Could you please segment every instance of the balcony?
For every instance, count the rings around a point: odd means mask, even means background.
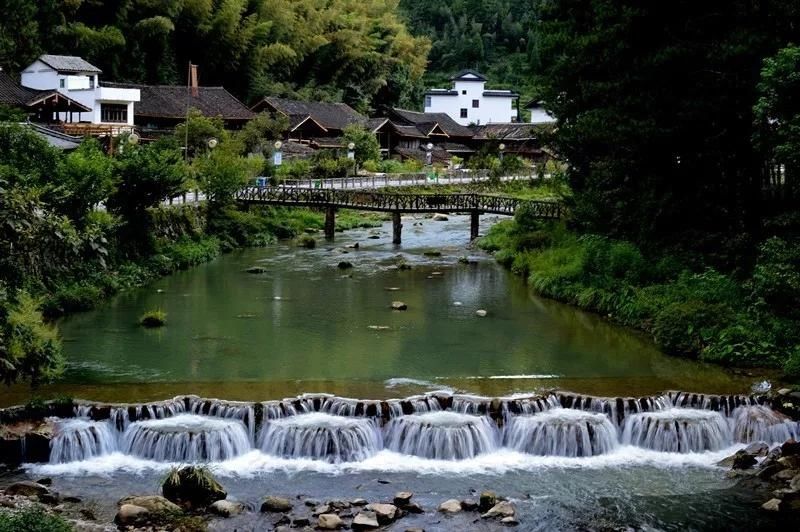
[[[102,86],[97,88],[95,98],[97,101],[116,102],[139,102],[141,99],[141,93],[139,89],[133,89],[109,87]]]

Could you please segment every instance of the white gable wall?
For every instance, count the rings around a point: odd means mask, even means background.
[[[516,120],[517,114],[514,104],[516,97],[511,93],[507,96],[484,96],[486,81],[479,81],[465,81],[461,79],[455,81],[451,90],[447,91],[432,91],[425,95],[424,111],[431,113],[446,113],[454,120],[461,125],[497,123],[508,123]],[[462,118],[462,109],[466,109],[467,118]],[[478,100],[478,107],[473,107],[473,100]],[[467,75],[467,78],[475,76]]]

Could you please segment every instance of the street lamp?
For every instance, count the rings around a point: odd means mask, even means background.
[[[427,151],[426,154],[426,165],[432,165],[432,154],[433,144],[429,142],[429,143],[425,146]]]
[[[136,145],[138,144],[140,139],[138,135],[136,133],[132,133],[128,136],[127,143],[131,145]]]
[[[212,150],[216,148],[217,147],[219,142],[216,138],[212,137],[208,139],[207,144],[208,148]]]
[[[283,143],[279,140],[274,143],[275,151],[273,155],[273,166],[280,166],[282,163],[282,154],[281,150]]]
[[[506,148],[506,144],[502,143],[498,146],[499,150],[499,157],[502,162],[504,156],[504,152]]]

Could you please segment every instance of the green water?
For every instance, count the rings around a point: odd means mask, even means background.
[[[640,395],[676,388],[718,393],[747,391],[757,378],[730,375],[719,368],[665,356],[647,338],[570,307],[532,296],[521,281],[476,250],[468,250],[469,221],[461,216],[444,222],[406,220],[402,247],[391,246],[391,227],[340,234],[332,245],[321,240],[316,250],[297,249],[288,244],[239,252],[164,279],[151,286],[120,295],[95,311],[71,316],[59,322],[69,366],[64,382],[39,392],[103,400],[142,401],[189,393],[233,399],[265,400],[308,392],[328,392],[340,395],[379,398],[444,388],[473,393],[504,394],[552,387],[603,395]],[[148,331],[137,326],[139,315],[155,307],[167,311],[167,327]],[[21,386],[4,392],[1,403],[24,402],[31,392]],[[394,268],[399,256],[414,267],[407,272]],[[268,273],[256,275],[243,271],[254,264],[265,267]],[[407,312],[391,311],[392,300],[407,302]],[[336,265],[344,259],[353,263],[353,270],[339,270]],[[443,252],[440,258],[422,254],[433,249]],[[477,309],[486,309],[488,317],[476,317]],[[470,256],[471,265],[458,262],[462,256]],[[346,249],[358,241],[360,249]]]

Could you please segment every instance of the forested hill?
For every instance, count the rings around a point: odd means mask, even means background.
[[[202,85],[224,85],[247,102],[266,94],[345,101],[365,112],[380,106],[417,105],[419,82],[423,74],[430,45],[427,39],[412,37],[398,13],[397,0],[0,0],[0,66],[17,73],[42,53],[80,55],[102,69],[106,80],[158,83],[185,83],[188,61],[199,65]]]
[[[453,74],[464,68],[476,69],[488,77],[490,86],[496,88],[510,88],[522,92],[524,99],[535,95],[534,77],[531,69],[536,59],[536,41],[534,30],[536,15],[536,0],[400,0],[399,6],[413,35],[428,37],[432,42],[428,68],[423,82],[428,86],[446,87],[449,79]]]

